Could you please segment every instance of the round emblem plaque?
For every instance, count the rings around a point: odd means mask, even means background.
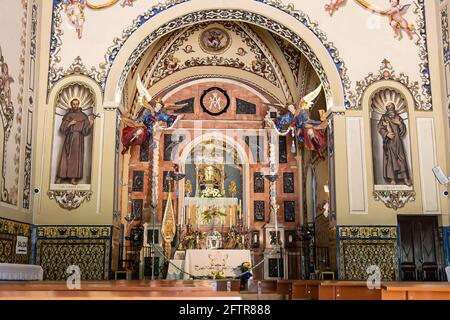
[[[220,115],[226,112],[230,105],[231,101],[230,97],[224,89],[217,87],[212,87],[206,90],[205,90],[201,97],[200,101],[203,111],[211,115],[216,116]]]
[[[226,31],[222,29],[218,28],[211,28],[206,30],[201,34],[200,39],[200,43],[201,47],[206,53],[213,54],[218,54],[222,53],[228,49],[231,45],[231,41],[230,37]]]

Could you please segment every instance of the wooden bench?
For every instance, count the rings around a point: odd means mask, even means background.
[[[278,280],[277,283],[277,293],[283,296],[288,298],[288,300],[292,300],[292,288],[293,280]]]
[[[381,289],[369,289],[366,281],[322,281],[319,288],[319,300],[381,300]]]
[[[250,279],[248,283],[248,291],[249,293],[268,294],[272,294],[277,293],[277,280],[258,280]]]
[[[381,296],[382,300],[450,300],[450,283],[446,282],[432,282],[428,283],[406,282],[384,282],[381,286]]]
[[[150,292],[144,292],[140,291],[136,292],[124,291],[82,291],[75,290],[71,291],[0,291],[0,300],[241,300],[239,293],[235,292]]]
[[[319,298],[319,288],[322,281],[316,280],[295,280],[292,284],[292,298],[294,299],[305,300],[318,300]]]

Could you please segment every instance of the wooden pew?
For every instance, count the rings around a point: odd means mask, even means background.
[[[277,283],[277,293],[285,298],[287,295],[288,299],[288,300],[292,300],[292,288],[293,280],[278,280]]]
[[[144,292],[140,291],[136,292],[122,291],[80,291],[74,290],[72,291],[0,291],[0,300],[241,300],[240,294],[237,292]]]
[[[292,284],[292,298],[294,299],[305,300],[318,300],[319,298],[319,288],[322,281],[318,280],[295,280]]]
[[[446,282],[432,282],[428,283],[408,282],[384,282],[381,286],[381,296],[382,300],[450,300],[450,283]]]
[[[320,284],[319,291],[319,300],[381,300],[381,289],[368,289],[366,281],[324,281]]]
[[[177,280],[133,281],[118,280],[120,281],[81,281],[81,287],[78,291],[141,291],[145,292],[156,291],[187,291],[191,292],[198,291],[216,291],[212,281],[189,281]],[[66,282],[56,281],[47,281],[45,282],[0,282],[0,291],[71,291],[67,286]]]
[[[250,279],[248,283],[248,291],[249,293],[268,294],[276,294],[277,292],[277,280],[258,280]]]

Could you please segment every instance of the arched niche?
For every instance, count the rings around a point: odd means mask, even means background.
[[[85,76],[74,75],[63,78],[53,87],[48,97],[49,110],[46,118],[45,135],[50,138],[46,140],[44,148],[50,151],[45,153],[43,173],[44,179],[43,187],[51,201],[55,200],[61,208],[71,211],[79,208],[84,202],[88,202],[92,199],[94,194],[101,187],[101,174],[103,127],[104,123],[102,116],[103,109],[101,105],[101,91],[97,83]],[[72,115],[74,100],[79,100],[82,114]],[[70,125],[73,120],[76,124]],[[95,196],[98,202],[100,197]],[[74,135],[74,131],[79,132]]]

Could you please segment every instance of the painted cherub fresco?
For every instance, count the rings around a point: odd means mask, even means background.
[[[297,106],[292,103],[286,106],[275,104],[267,104],[276,108],[283,114],[271,121],[274,127],[280,135],[286,135],[293,131],[297,138],[298,142],[304,145],[306,149],[318,152],[320,157],[323,158],[322,150],[326,147],[326,139],[324,130],[327,126],[326,115],[323,109],[320,113],[321,120],[319,121],[311,119],[309,115],[309,110],[313,107],[313,102],[319,95],[322,89],[322,84],[320,86],[300,100]]]
[[[354,0],[363,7],[374,12],[381,15],[387,16],[389,20],[389,24],[393,30],[395,38],[401,39],[402,31],[406,32],[410,40],[412,40],[414,35],[415,26],[409,23],[404,16],[407,12],[411,6],[411,3],[402,5],[399,0],[389,0],[390,7],[386,9],[381,9],[365,0]],[[331,16],[337,10],[344,4],[346,0],[331,0],[331,2],[325,5],[325,10],[329,12]]]
[[[325,10],[329,12],[330,15],[333,15],[335,11],[336,11],[347,1],[345,0],[332,0],[330,3],[325,5]]]
[[[63,0],[64,8],[65,12],[68,17],[70,22],[75,29],[77,33],[78,39],[82,39],[83,31],[84,24],[86,20],[85,18],[84,11],[87,5],[85,0]]]
[[[124,146],[123,154],[126,153],[131,146],[142,144],[144,141],[152,138],[153,131],[155,126],[164,129],[171,129],[177,122],[183,118],[183,115],[174,115],[168,112],[179,110],[187,105],[176,105],[166,104],[160,100],[155,101],[143,84],[139,75],[138,74],[137,84],[138,94],[138,104],[144,108],[144,110],[138,118],[132,119],[131,114],[124,114],[123,121],[126,126],[123,131],[122,139],[122,143]],[[162,128],[161,123],[166,126]]]
[[[410,40],[413,40],[414,31],[414,25],[408,23],[408,21],[402,16],[406,14],[411,5],[411,4],[400,5],[400,0],[390,0],[390,8],[389,8],[381,13],[388,15],[390,21],[390,25],[393,29],[395,38],[400,38],[402,30],[406,32]]]
[[[122,0],[121,5],[122,7],[129,6],[133,6],[133,2],[134,4],[135,0]]]

